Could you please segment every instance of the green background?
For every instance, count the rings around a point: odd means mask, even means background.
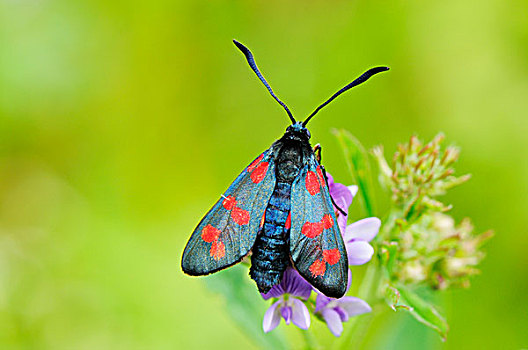
[[[7,0],[0,2],[0,349],[95,349],[254,348],[259,345],[231,319],[221,295],[211,292],[202,279],[184,276],[179,268],[183,246],[201,217],[248,162],[280,136],[288,124],[288,118],[255,77],[230,40],[236,38],[253,49],[260,67],[277,93],[301,120],[328,96],[371,66],[384,64],[393,68],[333,102],[310,123],[312,141],[324,144],[323,161],[338,182],[351,183],[331,127],[347,128],[368,147],[383,143],[388,156],[413,133],[428,140],[440,130],[463,151],[457,168],[460,174],[472,172],[473,180],[446,196],[456,218],[472,217],[479,232],[493,227],[497,234],[488,246],[481,275],[474,278],[471,289],[445,292],[442,307],[452,327],[446,343],[405,314],[386,313],[357,344],[367,348],[528,348],[528,204],[528,20],[528,3],[522,0],[372,1],[127,1]],[[332,339],[325,326],[313,320],[315,336],[323,342]],[[301,347],[299,332],[282,324],[278,329]],[[255,299],[263,313],[267,304]]]

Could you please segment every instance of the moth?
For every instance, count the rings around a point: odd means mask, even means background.
[[[324,168],[320,163],[320,147],[312,148],[309,141],[311,136],[306,125],[319,111],[342,93],[364,82],[374,75],[389,69],[388,67],[377,67],[370,69],[338,91],[316,109],[302,122],[295,119],[287,106],[276,95],[257,67],[253,55],[249,49],[234,39],[234,44],[244,55],[250,67],[265,86],[271,95],[285,110],[292,124],[288,126],[284,135],[250,163],[234,181],[216,203],[202,219],[192,234],[184,250],[182,258],[182,270],[187,274],[196,276],[210,274],[236,264],[247,256],[251,256],[250,276],[255,281],[259,291],[264,294],[280,282],[286,268],[292,266],[305,279],[326,296],[337,298],[344,296],[347,287],[348,265],[346,250],[337,222],[334,202],[329,193],[328,182]]]

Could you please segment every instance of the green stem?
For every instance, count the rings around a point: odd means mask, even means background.
[[[358,291],[358,297],[368,302],[372,309],[372,313],[350,319],[342,335],[338,341],[336,348],[343,349],[358,349],[363,341],[362,336],[380,309],[376,307],[383,303],[383,298],[379,296],[380,283],[382,283],[384,270],[379,259],[372,259],[368,266]],[[374,241],[380,241],[390,236],[389,232],[393,230],[396,226],[395,222],[398,215],[389,215],[384,224],[382,230]],[[375,245],[377,249],[380,245]],[[393,209],[391,212],[395,212]]]
[[[377,302],[379,301],[376,295],[379,287],[379,266],[373,260],[368,267],[364,277],[360,288],[358,292],[358,297],[364,300],[370,301],[371,307],[373,306],[371,301]],[[359,337],[365,328],[362,326],[366,321],[364,317],[357,316],[350,319],[342,335],[338,341],[336,348],[343,349],[354,349],[354,339],[359,339]]]
[[[308,350],[315,350],[320,348],[317,342],[317,341],[310,331],[308,330],[299,329],[305,341],[305,349]]]

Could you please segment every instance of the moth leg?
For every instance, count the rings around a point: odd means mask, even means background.
[[[342,214],[346,216],[348,214],[336,204],[335,201],[330,193],[330,198],[332,203]],[[329,187],[327,173],[326,175],[326,171],[323,165],[320,165],[327,187]],[[319,145],[319,151],[321,147]]]
[[[313,149],[315,156],[315,157],[319,164],[321,163],[321,152],[322,148],[320,144],[319,143],[315,145]]]

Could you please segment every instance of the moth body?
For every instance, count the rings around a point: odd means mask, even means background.
[[[303,166],[304,153],[312,152],[309,142],[309,131],[299,124],[289,127],[286,134],[271,147],[277,150],[275,161],[276,165],[275,172],[277,181],[264,215],[263,224],[258,233],[252,250],[250,276],[255,281],[260,292],[267,293],[271,288],[281,282],[283,273],[287,267],[292,265],[289,258],[289,238],[291,223],[291,190],[293,181],[298,177],[300,170]]]

